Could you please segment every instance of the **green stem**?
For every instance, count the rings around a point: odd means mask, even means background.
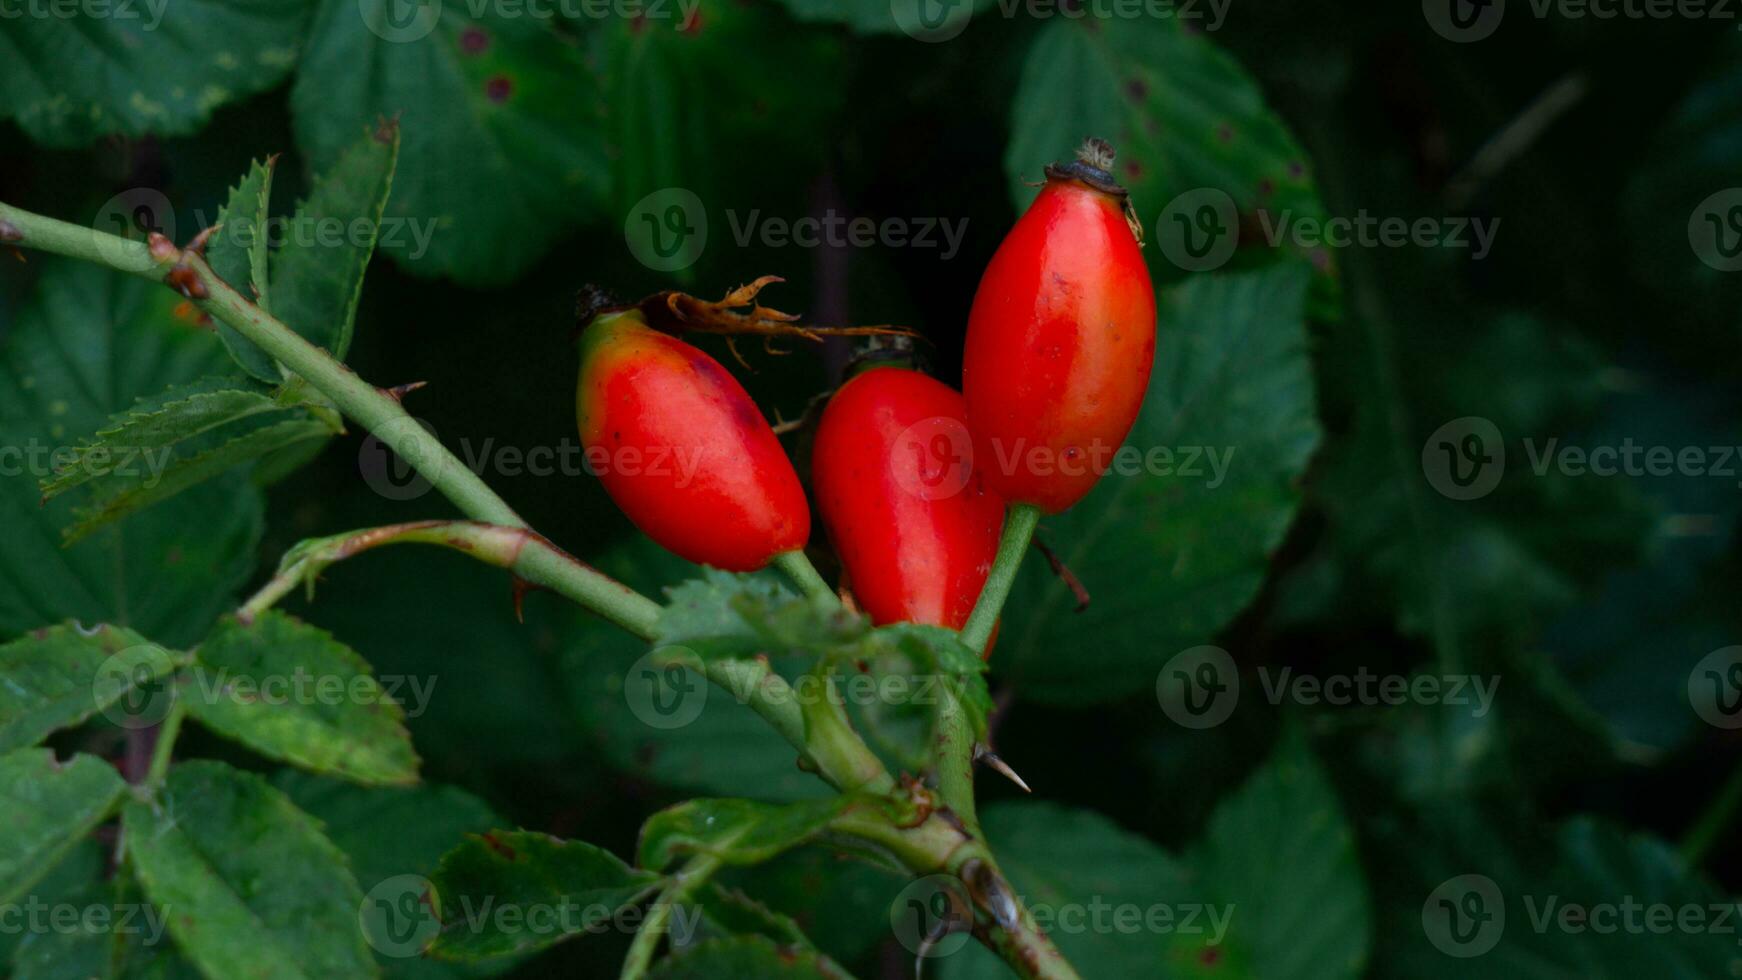
[[[963,706],[953,690],[945,689],[937,711],[934,762],[937,774],[939,799],[975,834],[980,833],[974,791],[974,766],[975,734]]]
[[[974,651],[984,651],[1014,582],[1018,568],[1030,545],[1041,513],[1037,506],[1019,503],[1010,507],[995,560],[980,597],[961,633],[964,644]]]
[[[388,544],[417,543],[451,548],[484,562],[512,571],[531,584],[547,588],[597,613],[637,636],[652,640],[661,610],[656,603],[571,557],[531,529],[486,524],[478,522],[429,520],[358,530],[301,542],[287,552],[274,576],[237,611],[245,623],[271,607],[300,584],[312,591],[316,577],[328,566],[368,550]]]
[[[691,895],[695,889],[710,879],[722,865],[721,859],[712,855],[698,854],[680,869],[652,906],[641,928],[637,933],[626,956],[620,976],[621,980],[635,980],[645,975],[651,964],[661,939],[668,931],[668,924],[675,908]]]
[[[148,245],[34,214],[0,203],[0,241],[90,261],[159,282],[174,269],[192,277],[197,306],[228,324],[329,398],[341,411],[395,451],[467,516],[486,524],[525,529],[526,522],[475,473],[403,410],[397,399],[365,381],[331,355],[255,305],[218,277],[201,256],[175,247],[160,238]],[[526,578],[539,573],[550,577],[538,584],[568,587],[565,595],[641,635],[648,636],[647,612],[658,607],[646,598],[581,566],[553,548],[529,551]]]
[[[157,739],[143,785],[154,792],[161,785],[167,773],[183,721],[188,711],[187,702],[183,696],[178,696],[173,702],[169,711],[159,728]]]
[[[800,548],[774,556],[772,564],[786,574],[791,581],[799,587],[802,593],[811,599],[822,609],[832,611],[842,607],[839,598]]]

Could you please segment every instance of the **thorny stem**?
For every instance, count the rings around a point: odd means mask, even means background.
[[[397,453],[477,524],[467,532],[493,547],[518,546],[511,568],[529,581],[550,587],[642,637],[651,638],[658,605],[615,582],[617,603],[601,603],[599,591],[608,580],[541,539],[482,479],[423,429],[389,393],[376,388],[219,279],[195,249],[182,250],[159,238],[144,244],[0,204],[0,245],[24,246],[84,260],[155,281],[172,283],[206,312],[228,324],[329,398],[340,410]],[[910,828],[854,810],[840,818],[834,830],[881,848],[916,874],[949,873],[964,879],[984,921],[974,931],[1021,976],[1035,980],[1078,980],[1078,976],[1007,888],[985,845],[948,809]],[[736,693],[801,752],[801,757],[835,786],[892,796],[895,782],[849,725],[809,718],[785,681],[759,661],[714,661],[703,668],[712,681]],[[984,648],[1038,518],[1038,511],[1020,504],[1011,510],[993,573],[962,637],[973,648]],[[268,608],[332,552],[313,547],[289,564],[243,607],[246,615]],[[177,709],[166,719],[147,773],[147,785],[159,783],[167,769],[185,709]],[[807,560],[785,559],[782,567],[811,595],[821,579]],[[340,552],[335,561],[359,550],[355,534],[321,541]],[[383,540],[423,541],[429,526],[413,531],[402,525]]]
[[[1040,511],[1035,505],[1019,503],[1010,507],[994,563],[979,599],[961,633],[962,642],[971,650],[984,651],[1014,582],[1015,576],[1037,527]]]
[[[973,787],[975,734],[960,701],[953,691],[945,690],[940,699],[936,720],[935,751],[939,797],[973,833],[978,833],[978,820]]]
[[[274,576],[239,608],[238,617],[248,623],[301,584],[312,593],[316,578],[326,567],[365,551],[388,544],[417,543],[452,548],[491,565],[511,570],[528,583],[555,591],[642,638],[653,639],[661,609],[656,603],[582,563],[530,529],[472,522],[428,520],[353,531],[301,542],[287,552]]]

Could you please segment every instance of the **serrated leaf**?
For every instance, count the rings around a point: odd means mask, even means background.
[[[534,832],[518,831],[475,835],[445,857],[432,879],[442,927],[426,954],[442,959],[467,960],[488,958],[543,948],[588,930],[650,893],[662,881],[657,875],[633,869],[608,852],[580,841],[566,841]],[[502,912],[519,921],[533,909],[560,909],[572,911],[556,920],[552,929],[510,928]]]
[[[1146,233],[1161,237],[1171,229],[1156,225],[1169,203],[1185,193],[1207,189],[1227,195],[1242,216],[1262,211],[1307,220],[1323,219],[1324,210],[1301,147],[1265,101],[1255,81],[1237,61],[1179,18],[1098,19],[1091,17],[1056,17],[1043,26],[1027,58],[1011,112],[1011,136],[1005,152],[1006,176],[1019,211],[1033,199],[1045,165],[1070,159],[1086,135],[1109,139],[1118,153],[1113,176],[1126,187]],[[1168,248],[1144,249],[1158,281],[1179,280],[1186,271],[1169,261]],[[1234,252],[1235,269],[1270,263],[1289,257],[1269,248],[1249,247]],[[1316,267],[1329,270],[1330,254],[1321,246],[1309,254]],[[1329,278],[1321,276],[1315,286],[1328,302],[1334,295]]]
[[[709,799],[691,800],[655,814],[643,825],[637,863],[650,871],[665,871],[679,858],[693,854],[708,854],[727,864],[758,864],[812,840],[824,831],[830,822],[855,803],[850,797],[840,796],[782,806],[739,799]]]
[[[113,416],[85,443],[77,447],[40,487],[45,500],[96,479],[113,479],[112,468],[124,466],[148,470],[141,480],[155,480],[168,465],[171,453],[177,445],[229,424],[260,414],[282,411],[286,408],[267,393],[237,387],[234,379],[206,378],[140,400],[125,412]]]
[[[400,132],[397,124],[384,122],[350,145],[322,174],[313,191],[289,220],[290,233],[271,261],[271,313],[311,341],[343,361],[349,348],[365,274],[382,230],[382,217],[390,195],[400,148]],[[343,233],[334,238],[329,230],[342,227]]]
[[[703,916],[694,941],[699,942],[740,935],[761,936],[782,945],[804,948],[815,948],[796,921],[737,889],[724,887],[711,880],[694,895]]]
[[[387,208],[380,248],[401,264],[425,275],[445,274],[468,283],[502,283],[523,270],[579,219],[597,213],[606,195],[608,164],[600,130],[604,104],[592,68],[580,45],[558,33],[548,18],[522,17],[485,7],[475,20],[460,0],[427,3],[407,21],[388,0],[323,0],[315,17],[290,100],[298,145],[318,171],[327,171],[378,118],[397,119],[404,134],[394,195]]]
[[[238,185],[232,189],[218,217],[220,228],[209,242],[206,254],[210,266],[219,277],[246,296],[251,294],[260,309],[271,311],[268,282],[269,211],[272,181],[276,163],[276,156],[264,162],[254,161]],[[216,320],[217,333],[232,357],[249,375],[270,384],[282,381],[282,371],[275,360],[227,323]]]
[[[357,923],[363,898],[342,854],[321,832],[319,825],[261,779],[214,762],[196,761],[176,765],[153,800],[128,803],[122,826],[128,854],[150,901],[173,910],[169,927],[182,951],[208,976],[243,976],[308,980],[335,976],[368,977],[379,975]]]
[[[1190,851],[1189,863],[1198,880],[1234,912],[1226,936],[1231,958],[1245,965],[1245,976],[1306,980],[1364,976],[1373,934],[1372,914],[1352,831],[1331,784],[1301,735],[1291,730],[1266,765],[1213,811],[1204,839]]]
[[[74,446],[78,434],[96,431],[112,415],[168,387],[226,371],[231,364],[217,339],[174,315],[179,298],[163,287],[91,265],[47,256],[32,259],[42,274],[0,347],[0,445],[36,450],[18,475],[0,476],[0,629],[0,638],[64,619],[123,622],[171,646],[194,643],[220,611],[235,605],[234,590],[253,567],[264,507],[261,495],[237,475],[198,488],[100,536],[63,550],[59,532],[70,520],[70,501],[41,502],[36,480],[49,477],[53,450]]]
[[[852,980],[851,974],[819,952],[803,947],[779,945],[763,936],[745,936],[702,943],[659,961],[646,975],[649,980],[778,980],[782,978],[814,978],[818,980]]]
[[[179,135],[194,132],[219,106],[276,86],[294,64],[309,8],[303,0],[179,0],[107,7],[108,17],[84,9],[72,17],[31,15],[5,18],[0,24],[0,89],[8,93],[0,114],[12,116],[37,143],[58,147],[79,147],[104,136]]]
[[[726,659],[801,651],[813,653],[862,638],[870,629],[869,619],[854,614],[825,612],[768,574],[741,575],[706,568],[701,578],[671,587],[656,630],[656,645],[684,647],[705,659]]]
[[[45,628],[0,647],[0,752],[32,745],[56,730],[74,726],[125,698],[145,696],[192,658],[183,652],[166,650],[128,629],[103,625],[87,631],[75,625]]]
[[[1108,474],[1086,499],[1063,514],[1043,519],[1039,533],[1093,595],[1088,609],[1076,614],[1072,595],[1040,561],[1026,562],[1009,605],[990,665],[1035,700],[1069,703],[1111,699],[1154,686],[1158,670],[1172,655],[1213,638],[1258,592],[1272,551],[1280,544],[1299,504],[1298,482],[1320,438],[1304,316],[1306,273],[1296,265],[1249,273],[1200,276],[1161,297],[1156,363],[1142,411],[1125,443],[1143,462]]]
[[[235,468],[298,444],[329,438],[334,433],[328,422],[305,416],[260,426],[195,455],[178,458],[159,475],[111,489],[111,494],[76,512],[76,521],[65,529],[65,538],[70,545],[103,526],[206,482]]]
[[[261,753],[316,772],[331,773],[364,784],[403,784],[417,781],[418,762],[398,704],[386,694],[361,657],[325,632],[277,611],[268,611],[247,626],[232,618],[225,618],[196,652],[199,669],[183,695],[189,699],[190,715],[202,724]]]
[[[0,848],[0,903],[10,903],[50,871],[70,849],[110,813],[126,786],[112,767],[91,755],[77,755],[65,763],[57,762],[51,749],[24,749],[0,755]]]

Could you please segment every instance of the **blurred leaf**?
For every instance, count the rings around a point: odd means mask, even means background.
[[[64,763],[57,762],[51,749],[24,749],[0,755],[0,812],[5,812],[4,833],[0,835],[0,903],[11,903],[55,867],[73,846],[110,814],[125,785],[113,768],[98,758],[81,754]]]
[[[311,194],[288,220],[290,232],[271,260],[270,312],[303,336],[343,361],[349,349],[365,274],[383,228],[382,218],[388,201],[400,148],[400,131],[396,123],[382,122],[371,132],[350,144],[319,177]]]
[[[1027,562],[1005,616],[1004,627],[991,656],[992,668],[1030,699],[1069,703],[1111,699],[1152,687],[1162,664],[1179,651],[1206,642],[1254,598],[1266,575],[1269,555],[1282,540],[1299,502],[1297,483],[1319,438],[1303,314],[1306,273],[1296,265],[1254,273],[1200,276],[1162,297],[1156,364],[1143,410],[1126,442],[1146,460],[1136,473],[1111,472],[1085,500],[1065,513],[1043,520],[1040,533],[1093,595],[1088,610],[1075,614],[1072,595],[1040,561]],[[1150,458],[1158,449],[1172,454],[1164,460]]]
[[[273,176],[277,158],[273,157],[264,162],[254,161],[240,182],[232,189],[218,216],[219,229],[210,240],[206,253],[209,264],[217,275],[246,297],[251,296],[262,309],[271,310],[268,283],[269,209]],[[250,375],[269,384],[276,384],[282,380],[282,374],[275,360],[225,322],[215,321],[219,336],[234,360]]]
[[[691,854],[708,854],[728,864],[758,864],[815,838],[854,801],[842,795],[829,798],[780,806],[739,799],[699,799],[686,802],[655,814],[643,826],[637,864],[651,871],[664,871],[681,857]]]
[[[1248,975],[1265,979],[1353,977],[1364,975],[1374,931],[1368,897],[1351,829],[1333,788],[1299,732],[1291,730],[1268,763],[1213,813],[1204,840],[1190,851],[1189,862],[1198,879],[1235,911],[1228,937],[1232,958],[1247,965]]]
[[[1208,192],[1228,195],[1243,227],[1223,229],[1248,247],[1235,252],[1236,268],[1267,264],[1280,258],[1254,234],[1258,212],[1300,220],[1324,219],[1324,210],[1301,147],[1266,102],[1255,81],[1239,63],[1180,18],[1106,19],[1058,16],[1043,26],[1027,58],[1011,112],[1011,135],[1004,154],[1006,176],[1019,212],[1033,199],[1046,164],[1070,161],[1086,135],[1106,138],[1118,152],[1113,176],[1126,187],[1146,234],[1164,240],[1171,231],[1167,206],[1189,192],[1200,192],[1193,206]],[[1158,281],[1179,280],[1185,270],[1169,261],[1167,247],[1145,249]],[[1302,251],[1321,272],[1331,268],[1330,253],[1322,247]],[[1333,296],[1328,277],[1314,282],[1315,293]]]
[[[127,852],[151,902],[171,910],[170,931],[183,951],[207,976],[304,977],[372,977],[379,974],[357,923],[363,898],[341,852],[323,836],[317,823],[261,779],[214,762],[196,761],[175,765],[154,800],[129,802],[124,818]]]
[[[972,15],[989,9],[995,0],[972,0],[966,3],[954,0],[929,7],[916,0],[780,0],[795,18],[802,22],[841,23],[860,34],[884,34],[901,32],[922,40],[948,40],[966,28]]]
[[[657,875],[630,868],[609,852],[580,841],[566,841],[534,832],[493,832],[471,837],[444,857],[433,879],[442,927],[427,955],[450,960],[476,960],[543,948],[593,929],[655,889],[661,880]],[[533,921],[522,921],[519,929],[504,925],[504,915],[528,916],[534,908],[566,910],[549,928],[535,928]]]
[[[238,475],[198,487],[129,522],[64,550],[59,532],[70,520],[65,500],[42,506],[36,480],[49,477],[55,451],[70,452],[78,434],[92,432],[142,397],[228,369],[230,363],[217,339],[174,316],[179,297],[159,286],[91,265],[48,257],[31,302],[21,312],[0,349],[0,444],[27,452],[17,475],[0,477],[0,564],[9,587],[0,588],[0,637],[69,618],[119,623],[173,646],[192,644],[234,599],[234,589],[253,567],[263,505],[260,495]]]
[[[579,44],[559,33],[549,19],[480,5],[476,19],[462,0],[431,0],[406,16],[391,0],[321,0],[290,99],[298,144],[317,172],[328,172],[379,118],[396,119],[404,135],[394,193],[387,206],[379,247],[401,264],[422,275],[447,275],[468,284],[503,283],[522,272],[581,218],[596,214],[606,195],[608,165],[601,134],[603,106],[595,71]]]
[[[75,726],[120,700],[144,695],[147,687],[164,681],[192,657],[182,652],[166,650],[130,630],[103,624],[87,631],[76,625],[42,628],[0,647],[0,752],[35,744],[55,730]]]
[[[0,115],[11,115],[35,141],[49,146],[78,147],[112,134],[130,137],[186,134],[199,128],[217,107],[274,87],[294,65],[309,6],[302,0],[177,0],[82,9],[74,16],[32,14],[6,17],[0,25],[0,89],[8,93]]]
[[[717,878],[725,885],[735,886],[791,919],[813,945],[843,962],[857,961],[890,935],[889,908],[910,880],[885,867],[845,855],[823,843],[795,849],[756,866],[723,869]],[[713,910],[703,898],[704,925]],[[770,937],[784,943],[794,941],[770,933]]]
[[[166,930],[169,911],[142,901],[136,881],[124,870],[111,880],[104,877],[99,857],[76,889],[39,897],[57,904],[51,907],[75,907],[81,913],[64,927],[28,932],[13,961],[12,980],[200,980],[202,974],[176,949]],[[94,840],[90,842],[91,851],[99,850]]]
[[[821,980],[852,980],[851,974],[819,953],[802,947],[782,946],[763,936],[745,936],[702,943],[661,960],[647,974],[648,980],[756,980],[784,978],[817,978]]]
[[[694,941],[700,942],[739,935],[761,936],[783,945],[811,948],[811,944],[795,921],[740,891],[709,882],[695,893],[703,916]],[[679,937],[672,935],[675,944]]]
[[[403,710],[372,676],[368,663],[329,634],[277,611],[267,611],[248,626],[227,616],[196,652],[200,669],[193,673],[193,686],[182,693],[190,699],[191,716],[213,730],[274,759],[367,784],[404,784],[418,780],[418,760],[403,722]]]
[[[87,836],[73,842],[61,860],[35,883],[31,891],[46,903],[79,898],[103,879],[107,858],[104,847],[93,837]],[[47,937],[37,934],[0,932],[0,965],[12,962],[15,976],[29,976],[22,972],[31,958],[20,951],[44,943]],[[83,977],[67,977],[66,980],[87,980]],[[50,973],[37,979],[45,980],[55,975]]]

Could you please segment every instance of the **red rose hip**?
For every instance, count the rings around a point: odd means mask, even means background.
[[[582,333],[576,405],[580,435],[589,467],[597,472],[607,492],[635,525],[662,546],[688,560],[732,571],[751,571],[767,565],[776,555],[802,548],[810,532],[809,510],[800,482],[779,440],[742,386],[716,360],[682,340],[648,327],[638,311],[599,315]]]

